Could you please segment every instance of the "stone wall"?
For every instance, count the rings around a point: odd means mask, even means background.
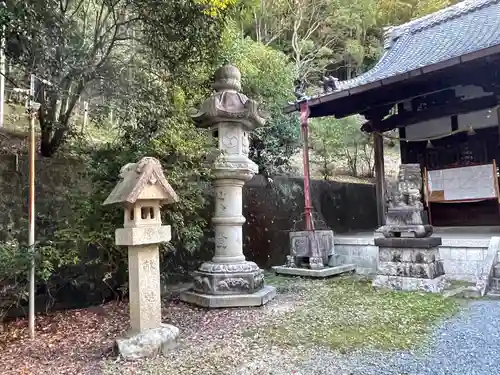
[[[444,263],[445,273],[448,278],[455,280],[460,280],[472,282],[476,282],[476,277],[482,269],[490,241],[490,239],[443,239],[443,243],[440,247],[440,255]]]
[[[85,170],[83,165],[75,160],[65,159],[40,158],[36,160],[35,198],[36,202],[36,221],[37,235],[48,236],[53,229],[50,224],[66,219],[71,214],[67,200],[66,192],[73,188],[86,189]],[[5,239],[10,232],[22,233],[21,237],[27,238],[28,218],[28,204],[29,164],[27,155],[4,154],[0,153],[0,209],[2,213],[0,217],[0,241]]]
[[[303,180],[299,178],[276,178],[271,185],[261,176],[257,176],[244,187],[244,214],[248,219],[244,227],[245,239],[244,251],[248,258],[257,262],[262,267],[281,264],[289,252],[288,232],[303,212]],[[85,166],[76,160],[66,159],[40,158],[36,162],[36,239],[49,238],[59,223],[73,218],[67,192],[73,189],[84,191],[91,189],[86,176]],[[373,185],[365,184],[349,184],[321,181],[313,181],[311,191],[314,209],[329,227],[340,233],[356,230],[372,230],[376,225],[375,189]],[[10,234],[28,240],[28,180],[29,172],[27,156],[0,152],[0,241],[5,240]],[[90,267],[79,265],[75,265],[59,271],[52,282],[57,284],[57,295],[53,296],[56,300],[53,309],[80,307],[99,302],[113,297],[113,291],[102,282],[104,271],[99,265]],[[198,252],[190,257],[197,261],[187,264],[180,251],[172,255],[177,261],[165,265],[164,270],[168,273],[175,271],[173,265],[190,268],[203,260],[208,260],[212,255],[210,241]],[[37,308],[41,311],[45,311],[47,296],[40,294],[37,298]],[[74,280],[80,286],[76,288],[68,284],[67,280]],[[22,315],[23,310],[19,309],[12,312],[11,316]],[[119,280],[107,280],[115,286],[120,285]],[[126,279],[126,275],[120,275],[120,280]]]
[[[340,261],[347,264],[356,264],[356,272],[360,274],[373,275],[377,273],[379,251],[378,246],[374,245],[373,237],[365,237],[362,236],[358,237],[343,237],[335,239],[335,253],[340,254]]]
[[[293,229],[296,224],[298,229],[301,223],[295,223],[301,219],[304,208],[303,179],[299,178],[276,178],[270,183],[261,176],[257,176],[247,183],[244,190],[244,212],[247,222],[244,227],[245,244],[244,249],[247,258],[256,262],[262,267],[267,268],[271,266],[283,264],[289,252],[288,232]],[[336,233],[344,233],[353,231],[374,230],[377,225],[377,217],[374,185],[368,184],[360,184],[342,183],[330,181],[316,180],[311,182],[311,194],[313,210],[317,217]]]

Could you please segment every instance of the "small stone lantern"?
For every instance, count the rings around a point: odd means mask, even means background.
[[[260,306],[272,299],[276,293],[275,287],[264,285],[264,273],[254,262],[246,261],[243,252],[243,238],[242,227],[246,220],[242,213],[242,189],[246,181],[250,180],[258,171],[258,166],[248,158],[249,148],[249,132],[265,124],[265,114],[260,111],[258,103],[241,94],[241,74],[235,66],[227,65],[216,70],[214,86],[215,93],[191,116],[198,127],[210,129],[218,140],[219,155],[211,167],[215,178],[213,183],[215,190],[215,212],[212,222],[215,227],[215,253],[211,262],[204,262],[194,274],[194,288],[180,295],[182,301],[205,307],[221,307]]]
[[[127,337],[117,340],[118,348],[121,355],[125,358],[133,359],[152,355],[171,346],[175,341],[179,331],[176,327],[161,323],[161,304],[159,258],[159,244],[171,240],[171,227],[167,225],[162,225],[160,209],[161,204],[170,204],[178,201],[177,195],[165,178],[160,162],[156,158],[146,157],[135,163],[129,163],[120,170],[120,180],[102,205],[121,203],[124,209],[124,228],[117,229],[115,233],[115,240],[117,245],[128,247],[129,293],[130,329]]]

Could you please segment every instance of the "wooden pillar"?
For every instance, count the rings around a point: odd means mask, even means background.
[[[406,141],[406,128],[399,128],[399,137],[400,141],[399,142],[400,152],[401,164],[408,164],[407,147],[408,145]]]
[[[375,132],[373,133],[374,141],[374,153],[375,165],[376,187],[377,213],[379,226],[385,225],[385,181],[383,145],[383,138],[381,133]]]

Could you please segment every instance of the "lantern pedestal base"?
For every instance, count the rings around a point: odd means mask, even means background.
[[[244,307],[262,306],[271,300],[276,296],[276,287],[266,285],[257,292],[250,294],[213,295],[200,293],[193,290],[183,292],[180,296],[181,301],[203,307],[212,308]]]
[[[264,285],[264,272],[253,262],[245,261],[226,263],[221,263],[212,261],[203,263],[198,270],[193,273],[194,283],[193,287],[180,295],[180,299],[184,302],[191,303],[199,306],[212,308],[239,307],[259,306],[263,305],[275,297],[277,291],[274,287]]]

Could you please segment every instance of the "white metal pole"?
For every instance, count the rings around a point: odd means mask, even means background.
[[[32,73],[30,81],[30,103],[29,107],[30,123],[29,156],[29,238],[28,242],[30,254],[32,256],[29,277],[29,330],[30,338],[34,339],[35,335],[35,265],[34,254],[35,250],[34,246],[35,242],[35,142],[35,77]]]
[[[65,115],[68,111],[69,105],[69,100],[71,96],[71,85],[68,90],[67,96],[65,100]]]
[[[5,47],[6,43],[5,34],[5,24],[2,28],[2,33],[0,43],[0,128],[4,127],[4,113],[5,91],[5,78],[6,70]]]
[[[88,118],[88,102],[86,101],[84,101],[84,114],[83,119],[82,132],[86,130],[87,126]]]

